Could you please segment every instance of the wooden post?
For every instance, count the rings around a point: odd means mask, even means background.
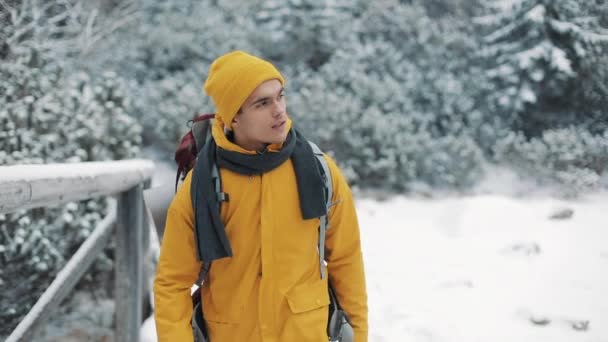
[[[134,342],[139,341],[140,326],[142,321],[142,296],[143,274],[143,233],[144,227],[143,186],[140,184],[119,195],[116,236],[116,255],[115,266],[116,286],[115,295],[116,311],[115,315],[116,323],[115,338],[116,342]]]

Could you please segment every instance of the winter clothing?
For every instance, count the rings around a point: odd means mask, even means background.
[[[207,80],[204,85],[205,92],[212,98],[217,110],[217,115],[221,117],[227,128],[230,129],[232,120],[243,103],[248,97],[262,82],[273,79],[277,79],[284,85],[285,81],[282,75],[271,63],[241,51],[234,51],[220,57],[212,63]]]
[[[193,177],[191,191],[193,203],[200,203],[195,209],[195,233],[199,260],[208,262],[220,258],[232,256],[231,248],[219,213],[216,190],[212,174],[212,166],[215,160],[218,166],[225,168],[237,173],[247,175],[258,175],[268,172],[284,163],[287,159],[291,158],[294,167],[303,219],[317,218],[326,215],[325,196],[323,189],[323,181],[316,162],[314,154],[307,140],[298,132],[292,128],[281,150],[275,153],[264,153],[260,155],[253,155],[230,151],[217,146],[213,138],[204,146],[197,160],[195,167],[197,171]]]
[[[331,282],[342,307],[349,316],[357,342],[366,342],[368,333],[366,287],[358,223],[352,194],[343,176],[333,160],[327,156],[333,187],[332,205],[328,214],[329,224],[325,244],[328,277],[322,279],[317,248],[320,221],[317,216],[323,215],[325,199],[315,199],[323,183],[317,184],[318,178],[307,173],[316,171],[316,161],[299,139],[295,129],[283,144],[270,144],[261,156],[231,142],[225,133],[241,105],[259,84],[275,78],[284,84],[283,77],[271,64],[242,52],[233,52],[221,57],[212,65],[205,89],[215,102],[218,112],[212,128],[223,192],[229,194],[229,201],[222,203],[218,216],[206,215],[214,226],[211,232],[218,233],[218,219],[223,227],[224,239],[214,245],[225,249],[211,252],[210,258],[232,255],[214,260],[202,288],[203,310],[211,342],[319,342],[328,340],[326,331],[329,305],[328,278]],[[169,207],[154,286],[155,318],[159,342],[193,341],[191,322],[192,317],[191,286],[196,280],[202,265],[197,255],[195,212],[209,204],[205,200],[210,192],[195,193],[196,210],[193,206],[192,182],[201,182],[193,189],[210,186],[208,178],[198,180],[201,165],[196,164],[194,176],[190,172]],[[288,121],[285,128],[292,130],[292,122]],[[273,155],[264,162],[264,153]],[[278,158],[284,160],[268,168]]]
[[[319,219],[302,220],[293,163],[288,160],[272,171],[256,176],[247,176],[225,169],[220,169],[224,191],[230,195],[230,201],[221,205],[221,217],[233,250],[233,257],[214,260],[202,292],[204,313],[212,342],[249,341],[277,341],[317,342],[326,340],[326,325],[329,301],[327,289],[327,278],[321,281],[316,247]],[[191,341],[193,337],[190,325],[192,310],[190,288],[197,277],[202,264],[197,260],[194,232],[194,216],[190,192],[191,172],[174,198],[169,209],[155,284],[155,315],[159,341]],[[367,300],[358,224],[352,195],[346,181],[333,161],[327,156],[334,186],[334,204],[329,213],[330,226],[326,242],[329,278],[334,285],[340,302],[349,315],[355,331],[355,342],[367,342]],[[232,151],[243,150],[228,140],[215,122],[213,133],[219,147]]]

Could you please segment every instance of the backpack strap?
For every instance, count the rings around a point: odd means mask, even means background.
[[[196,290],[199,291],[203,281],[204,281],[208,274],[211,266],[211,262],[209,262],[203,261],[201,264],[201,268],[198,275],[197,279],[194,283],[200,288]]]
[[[213,121],[216,115],[211,113],[212,114],[204,114],[200,115],[192,121],[191,130],[194,139],[196,155],[204,146],[212,137],[212,131]]]
[[[329,210],[333,196],[332,179],[328,163],[319,147],[311,141],[308,141],[312,149],[314,154],[322,168],[323,172],[322,176],[324,183],[326,202],[327,214],[320,217],[319,236],[318,247],[321,279],[326,278],[325,261],[325,240],[326,232],[329,227],[328,216]]]
[[[217,166],[216,162],[214,160],[212,167],[212,172],[211,174],[214,185],[215,183],[215,188],[216,196],[220,206],[221,206],[221,202],[225,202],[229,201],[229,197],[227,193],[222,192],[222,185],[218,167]]]
[[[215,191],[220,207],[222,202],[228,202],[229,198],[228,194],[222,191],[222,185],[218,167],[214,160],[212,167],[212,172],[211,174],[213,182],[215,185]],[[200,285],[205,279],[210,269],[211,265],[211,261],[207,262],[203,261],[201,269],[199,276],[196,283],[200,286]],[[207,137],[207,141],[211,138]]]
[[[327,276],[324,268],[325,264],[325,239],[326,231],[330,228],[328,218],[329,210],[332,205],[333,192],[332,179],[328,163],[318,146],[309,141],[315,155],[322,168],[326,199],[327,214],[320,217],[319,236],[319,256],[321,280]],[[347,314],[343,311],[341,307],[334,289],[330,281],[328,281],[328,289],[330,300],[329,316],[327,330],[330,341],[352,341],[353,332]]]

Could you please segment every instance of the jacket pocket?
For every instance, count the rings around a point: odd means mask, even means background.
[[[310,311],[327,306],[328,306],[330,302],[328,293],[327,278],[321,280],[317,280],[312,283],[307,283],[298,285],[293,288],[285,295],[290,309],[294,314]]]

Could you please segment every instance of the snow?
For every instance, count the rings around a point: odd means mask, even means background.
[[[565,202],[549,198],[517,199],[494,195],[480,195],[474,197],[427,201],[399,197],[383,204],[366,199],[359,202],[359,208],[367,270],[370,312],[370,341],[608,341],[608,300],[604,294],[608,284],[608,273],[601,271],[607,268],[608,232],[604,225],[607,207],[606,196],[584,202]],[[571,220],[557,221],[547,219],[553,211],[563,207],[574,209],[574,216]],[[573,323],[583,324],[589,321],[589,331],[579,331],[572,328]],[[551,322],[544,326],[532,324],[531,319],[539,321],[547,318]]]
[[[3,166],[0,170],[0,178],[4,185],[10,182],[33,181],[52,179],[69,179],[103,177],[107,175],[116,175],[138,173],[140,179],[147,179],[151,177],[154,169],[154,164],[148,160],[140,159],[130,159],[128,160],[100,161],[85,162],[79,163],[77,168],[69,163],[29,164],[23,164]]]
[[[574,201],[559,200],[542,194],[516,198],[506,194],[480,194],[471,197],[432,199],[396,197],[384,202],[366,198],[357,201],[366,269],[369,301],[370,342],[405,341],[451,341],[532,341],[537,342],[608,341],[608,242],[608,230],[605,223],[608,216],[608,194],[591,195]],[[155,341],[154,324],[151,318],[144,323],[141,341]],[[572,210],[572,218],[559,220],[549,219],[557,212],[568,215],[568,209]]]
[[[520,97],[522,101],[530,103],[535,103],[537,99],[535,92],[531,89],[529,85],[525,84],[520,90]]]
[[[545,20],[546,13],[546,9],[544,5],[540,4],[534,7],[526,14],[526,18],[527,18],[532,21],[538,23],[543,23]]]
[[[497,0],[492,3],[496,9],[497,8],[501,9],[504,11],[510,10],[511,9],[516,5],[522,2],[520,1],[522,0]]]
[[[542,43],[516,54],[515,57],[518,61],[519,67],[523,69],[528,69],[534,66],[538,60],[548,60],[555,69],[557,71],[569,75],[573,75],[574,73],[571,66],[571,63],[565,51],[549,42],[542,42]]]
[[[608,34],[606,30],[600,28],[598,33],[587,30],[582,29],[581,27],[573,23],[558,20],[554,19],[550,19],[549,22],[552,28],[558,32],[562,34],[571,33],[581,37],[585,42],[595,43],[604,42],[608,42]]]
[[[565,51],[559,48],[555,47],[551,52],[551,65],[559,71],[568,75],[574,75],[574,71],[572,69],[570,60],[569,60]]]

